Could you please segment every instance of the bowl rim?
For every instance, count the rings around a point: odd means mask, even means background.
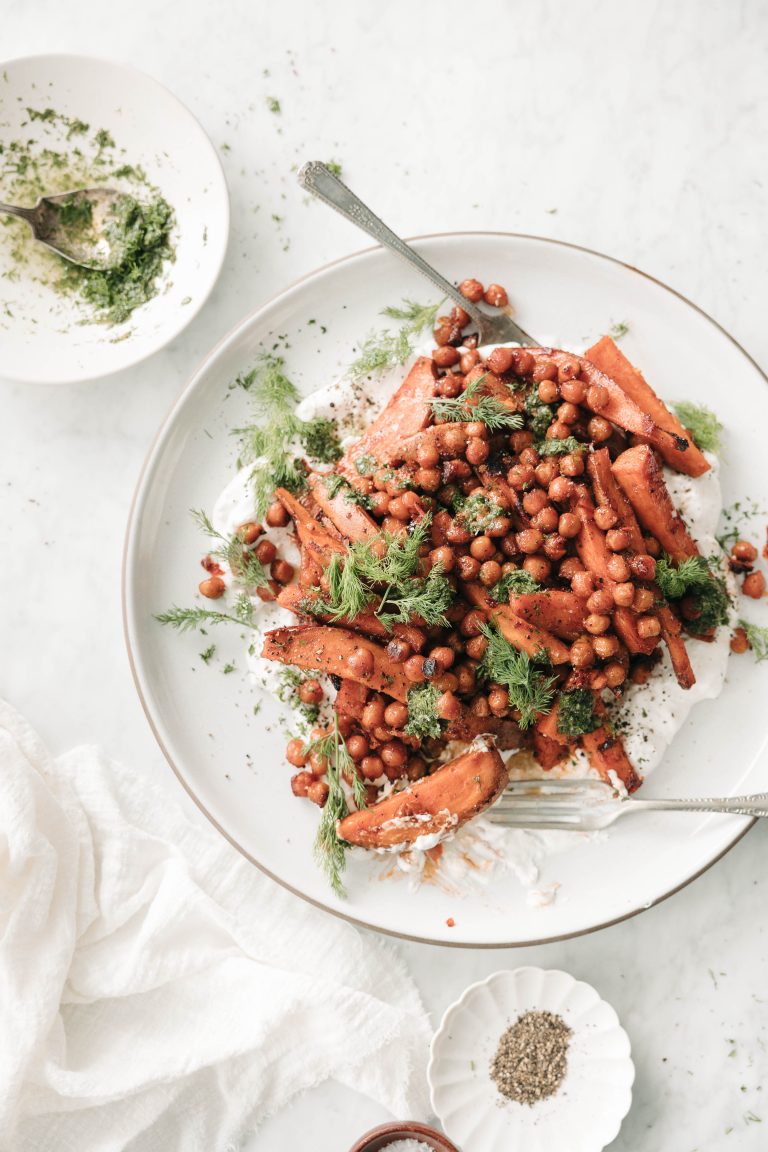
[[[26,375],[16,372],[11,376],[3,369],[2,378],[23,384],[44,386],[71,385],[102,380],[130,370],[165,348],[182,334],[204,307],[219,280],[229,247],[231,231],[231,200],[229,186],[220,156],[211,138],[199,118],[168,86],[154,76],[130,63],[108,57],[83,53],[61,52],[47,52],[0,58],[0,73],[11,66],[52,61],[64,61],[72,66],[82,63],[88,65],[97,64],[132,76],[142,83],[156,87],[174,102],[196,125],[210,153],[212,175],[219,186],[222,202],[223,242],[214,264],[214,271],[207,290],[185,307],[182,325],[170,335],[162,335],[135,358],[126,363],[95,373],[86,369],[81,373],[59,376],[51,376],[41,379],[39,373]]]
[[[171,429],[175,415],[211,365],[264,310],[305,283],[340,265],[359,260],[385,249],[375,243],[334,259],[307,272],[268,297],[244,315],[205,355],[186,384],[173,400],[148,449],[134,489],[125,531],[121,573],[121,599],[124,637],[132,679],[148,723],[162,753],[181,785],[209,821],[225,839],[264,874],[297,897],[357,927],[372,930],[395,939],[456,949],[489,949],[535,947],[590,935],[633,918],[677,894],[716,865],[757,823],[753,816],[726,847],[688,878],[650,902],[621,915],[577,931],[525,941],[473,942],[439,940],[371,925],[364,919],[342,910],[330,907],[283,880],[258,860],[222,827],[188,783],[182,771],[175,763],[154,720],[148,699],[143,691],[135,653],[132,646],[128,588],[134,539],[138,524],[138,513],[145,497],[145,486],[156,457]],[[756,361],[730,333],[704,310],[666,283],[624,261],[583,245],[530,233],[496,230],[454,230],[446,232],[426,233],[406,237],[408,244],[429,240],[477,238],[517,239],[562,247],[592,256],[621,267],[661,288],[689,306],[710,324],[738,350],[768,385],[768,376]]]

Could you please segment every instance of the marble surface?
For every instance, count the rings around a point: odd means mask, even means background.
[[[303,197],[292,170],[306,158],[336,159],[351,184],[405,234],[456,229],[504,229],[554,236],[605,251],[658,276],[708,310],[768,368],[765,311],[768,257],[764,228],[768,164],[768,9],[759,1],[643,5],[623,0],[488,0],[473,9],[452,0],[268,4],[241,1],[213,7],[198,0],[160,5],[140,0],[112,14],[95,1],[3,0],[3,50],[8,57],[48,51],[81,51],[134,63],[168,85],[198,116],[222,154],[232,194],[233,234],[222,278],[207,306],[186,333],[146,364],[100,383],[60,388],[0,383],[0,521],[6,558],[0,570],[1,692],[28,716],[56,751],[91,740],[182,794],[154,743],[134,693],[123,644],[120,610],[120,558],[127,510],[144,455],[166,410],[203,354],[247,310],[313,267],[364,245],[349,225]],[[616,1008],[631,1037],[638,1072],[633,1109],[612,1149],[618,1152],[686,1152],[767,1147],[768,1017],[765,860],[768,826],[753,830],[717,867],[668,902],[627,923],[581,939],[518,951],[456,951],[401,945],[435,1021],[467,984],[499,968],[525,963],[564,968],[593,983]],[[305,1147],[308,1129],[316,1152],[341,1152],[364,1129],[387,1118],[371,1102],[325,1084],[270,1121],[246,1144],[249,1152]],[[280,99],[280,115],[268,111],[267,98]]]

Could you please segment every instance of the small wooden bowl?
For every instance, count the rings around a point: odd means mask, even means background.
[[[386,1124],[376,1127],[365,1134],[351,1147],[350,1152],[385,1152],[388,1146],[398,1140],[412,1139],[421,1141],[436,1152],[458,1152],[457,1148],[446,1136],[432,1128],[417,1122],[404,1121]]]

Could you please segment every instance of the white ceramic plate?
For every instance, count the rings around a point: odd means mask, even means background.
[[[744,818],[665,814],[623,822],[602,840],[579,844],[545,862],[539,884],[560,884],[556,901],[546,908],[528,906],[525,892],[509,874],[498,871],[489,884],[451,892],[427,884],[414,892],[404,877],[384,879],[382,858],[354,853],[347,872],[349,899],[336,899],[311,859],[317,811],[291,796],[277,701],[270,701],[256,717],[237,630],[224,627],[208,638],[162,629],[151,616],[173,604],[192,604],[202,543],[187,510],[209,508],[232,475],[237,447],[228,431],[245,420],[247,395],[228,386],[261,348],[288,334],[287,368],[301,390],[310,391],[349,364],[356,340],[381,323],[380,310],[406,296],[429,301],[423,282],[382,251],[374,248],[313,273],[246,318],[210,355],[176,405],[151,452],[138,491],[128,532],[125,565],[125,619],[137,686],[157,738],[181,780],[214,824],[247,856],[283,884],[332,911],[381,930],[427,941],[477,946],[519,945],[586,932],[638,912],[679,888],[724,853],[750,825]],[[709,318],[658,282],[605,257],[557,242],[505,234],[461,234],[418,239],[417,249],[455,281],[470,275],[508,285],[523,327],[544,337],[555,332],[566,345],[579,345],[621,320],[632,326],[622,345],[664,395],[698,397],[718,412],[726,423],[723,482],[726,505],[747,494],[768,508],[762,429],[768,426],[768,389],[765,378],[742,350]],[[647,795],[711,795],[768,789],[767,734],[768,663],[757,665],[750,655],[732,660],[725,691],[715,703],[696,709],[645,787]],[[218,665],[204,666],[198,655],[215,638]],[[221,663],[232,659],[237,673],[222,676]]]
[[[462,1147],[475,1152],[548,1152],[560,1148],[573,1152],[598,1152],[614,1139],[630,1107],[634,1072],[629,1040],[613,1008],[600,998],[595,989],[562,971],[527,967],[499,972],[470,987],[447,1011],[431,1043],[428,1071],[432,1107],[448,1136]],[[501,1096],[488,1072],[502,1033],[527,1012],[544,1011],[559,1015],[572,1030],[567,1055],[567,1072],[556,1094],[528,1106]]]
[[[31,382],[64,383],[104,376],[139,362],[172,340],[199,311],[216,282],[225,254],[229,228],[229,199],[223,172],[215,150],[196,119],[167,89],[145,74],[126,66],[88,57],[51,55],[17,59],[0,66],[0,123],[5,144],[20,139],[69,155],[75,146],[90,155],[95,133],[103,129],[114,138],[116,163],[140,167],[175,211],[175,259],[160,279],[160,292],[117,327],[85,322],[92,310],[56,293],[48,282],[58,259],[25,238],[23,265],[13,255],[15,244],[30,231],[25,223],[16,220],[0,230],[0,375]],[[88,132],[67,136],[69,129],[61,120],[30,119],[28,108],[43,114],[48,110],[89,125]],[[103,182],[130,192],[137,192],[132,181],[109,176]],[[10,183],[0,177],[0,200],[11,200]]]

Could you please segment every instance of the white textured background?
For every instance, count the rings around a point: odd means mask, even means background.
[[[100,383],[60,389],[0,383],[0,518],[4,554],[0,572],[0,690],[34,722],[55,751],[93,740],[182,793],[151,739],[130,680],[120,623],[120,550],[130,497],[147,447],[167,408],[203,354],[245,312],[311,268],[365,244],[345,222],[302,196],[292,170],[307,158],[336,159],[353,187],[402,234],[458,229],[506,229],[553,236],[605,251],[665,280],[714,315],[766,368],[768,364],[766,204],[768,185],[768,6],[760,0],[637,2],[622,0],[379,0],[205,3],[138,0],[117,7],[90,0],[0,0],[1,50],[6,57],[52,51],[80,51],[136,64],[170,87],[195,113],[220,149],[232,193],[233,229],[225,270],[210,302],[185,335],[145,365]],[[516,952],[461,952],[411,945],[403,947],[435,1019],[469,981],[520,961],[563,967],[594,983],[619,1012],[632,1040],[638,1075],[633,1109],[612,1149],[616,1152],[757,1152],[768,1147],[768,1017],[765,854],[768,834],[755,829],[717,868],[669,902],[628,923],[585,939]],[[311,1143],[314,1152],[342,1152],[365,1127],[385,1119],[370,1103],[326,1085],[265,1126],[248,1145],[250,1152],[288,1152]],[[266,109],[271,95],[281,101],[280,117]]]

